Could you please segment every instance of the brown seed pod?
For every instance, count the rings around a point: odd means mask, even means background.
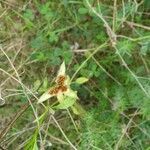
[[[59,77],[58,75],[56,82],[59,86],[63,86],[66,79],[66,76],[60,75]]]
[[[67,91],[67,87],[68,86],[64,85],[65,79],[66,81],[66,76],[61,75],[57,77],[56,82],[57,86],[51,89],[50,88],[49,94],[54,95],[58,94],[58,92],[63,92]]]
[[[60,90],[58,86],[55,87],[51,89],[50,88],[49,94],[54,95],[58,94],[59,90]]]
[[[67,86],[63,85],[64,86],[60,86],[61,93],[62,92],[66,92],[67,90]]]

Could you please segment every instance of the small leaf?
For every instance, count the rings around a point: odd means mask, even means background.
[[[36,80],[33,85],[33,89],[36,91],[40,86],[41,85],[41,81],[40,80]]]
[[[79,103],[75,103],[72,107],[71,105],[71,108],[74,114],[79,115],[84,115],[86,112],[83,108]]]
[[[45,77],[43,82],[43,86],[42,84],[43,88],[45,88],[45,90],[48,86],[48,81],[47,77]]]
[[[77,107],[71,106],[71,108],[74,114],[79,115],[80,115],[80,112],[75,108]]]
[[[88,13],[88,9],[83,7],[82,7],[78,9],[78,12],[81,14],[87,14]]]
[[[75,82],[79,84],[82,84],[88,81],[89,79],[84,77],[81,77],[77,78]]]
[[[75,103],[76,99],[68,97],[65,97],[61,103],[54,107],[57,109],[66,109],[70,107]]]

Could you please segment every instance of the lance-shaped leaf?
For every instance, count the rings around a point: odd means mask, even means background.
[[[57,77],[61,75],[65,76],[66,69],[65,64],[65,63],[64,61],[61,65],[59,70],[57,74]]]
[[[74,114],[78,115],[82,115],[86,114],[86,112],[82,106],[78,103],[77,102],[72,105],[74,106],[71,106],[72,110],[74,113]]]
[[[89,79],[84,77],[81,77],[77,78],[75,82],[79,84],[82,84],[88,81]]]
[[[48,92],[52,89],[50,89],[46,92],[39,98],[38,103],[41,103],[54,96],[56,96],[54,94],[50,94],[50,92]]]

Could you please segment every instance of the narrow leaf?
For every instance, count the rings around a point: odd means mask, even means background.
[[[38,103],[41,103],[54,96],[55,95],[51,95],[49,92],[49,90],[46,92],[39,98]]]
[[[71,108],[74,114],[78,115],[82,115],[86,114],[86,112],[82,106],[78,103],[77,102],[75,103],[74,104]]]
[[[59,70],[57,76],[64,75],[65,75],[66,70],[65,63],[64,61],[61,65]]]
[[[75,82],[79,84],[82,84],[88,81],[89,79],[84,77],[81,77],[77,78]]]

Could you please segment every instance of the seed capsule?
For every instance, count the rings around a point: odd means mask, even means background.
[[[56,81],[56,83],[60,86],[64,85],[64,83],[66,79],[66,77],[62,75],[58,76],[58,77]]]

